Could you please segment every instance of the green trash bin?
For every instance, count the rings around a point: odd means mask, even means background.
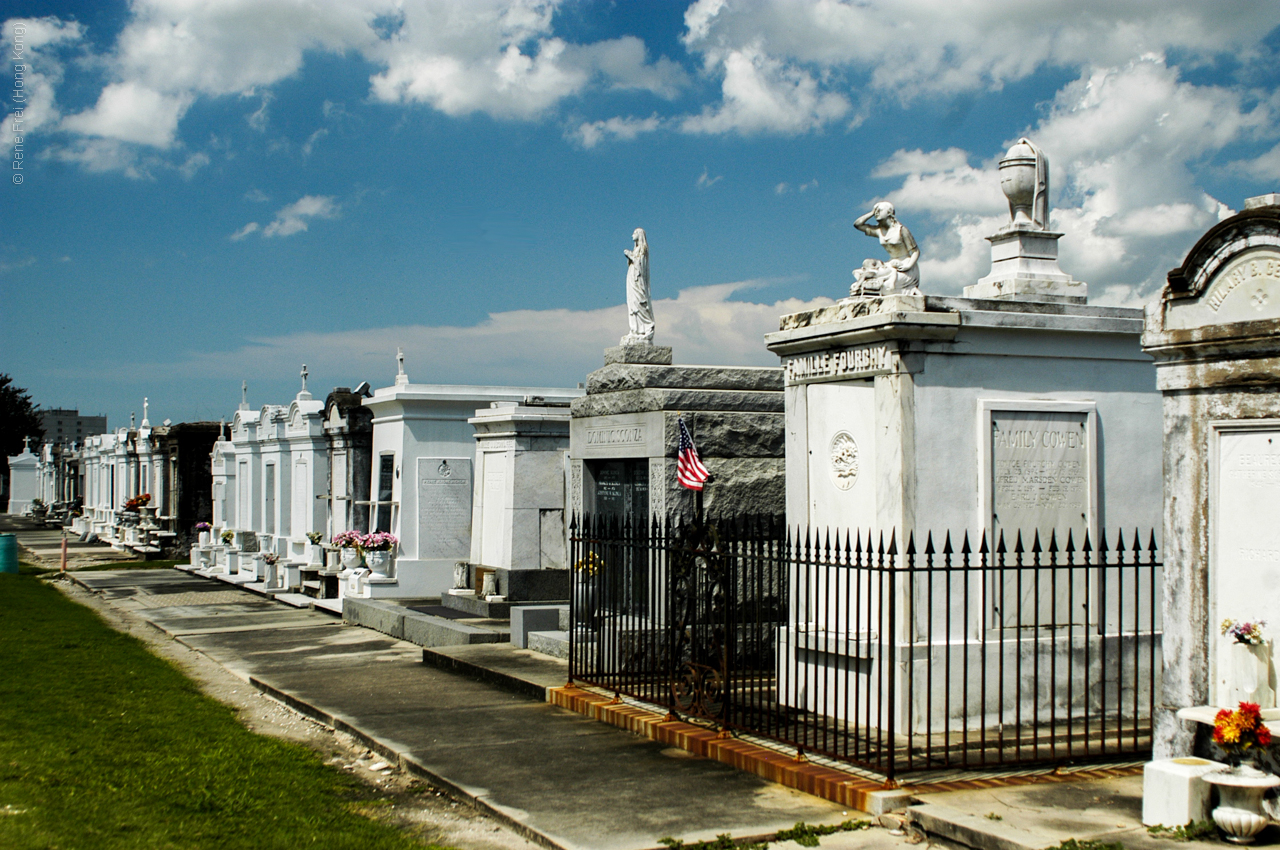
[[[11,573],[15,574],[19,573],[17,544],[15,535],[8,533],[0,533],[0,573]]]

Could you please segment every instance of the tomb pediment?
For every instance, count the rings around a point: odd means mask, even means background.
[[[1262,207],[1247,210],[1220,223],[1208,231],[1188,254],[1182,266],[1169,272],[1167,285],[1160,302],[1152,308],[1159,310],[1159,330],[1166,332],[1186,331],[1217,326],[1280,319],[1280,207]]]

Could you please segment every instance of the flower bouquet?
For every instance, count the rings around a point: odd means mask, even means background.
[[[1215,717],[1213,736],[1214,741],[1223,751],[1231,767],[1238,767],[1247,754],[1255,761],[1272,743],[1272,735],[1262,721],[1259,704],[1241,701],[1238,708],[1234,711],[1227,709],[1220,710]]]
[[[1222,635],[1232,637],[1236,643],[1254,646],[1262,644],[1264,639],[1261,632],[1261,628],[1266,625],[1266,621],[1260,620],[1255,622],[1237,621],[1230,619],[1225,619],[1221,625],[1220,630]]]
[[[341,548],[352,548],[357,549],[361,548],[361,543],[363,536],[360,532],[352,530],[341,532],[333,537],[332,542],[334,546]]]
[[[272,553],[266,553],[262,555],[263,562],[269,566],[275,566],[279,560],[279,555]]]
[[[211,531],[212,527],[210,523],[204,522],[197,522],[194,527],[197,532],[207,532]]]
[[[323,533],[319,532],[307,532],[306,535],[308,541],[314,545],[319,545],[323,538]]]
[[[234,542],[235,536],[235,532],[230,529],[225,529],[220,533],[220,538],[225,545],[230,545]]]
[[[364,535],[359,544],[364,551],[391,551],[399,541],[394,535],[385,532],[373,532]]]

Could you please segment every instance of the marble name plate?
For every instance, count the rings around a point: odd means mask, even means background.
[[[1216,480],[1211,502],[1212,597],[1215,609],[1210,618],[1210,642],[1216,648],[1215,671],[1217,705],[1229,705],[1230,641],[1217,635],[1217,624],[1228,618],[1240,621],[1270,619],[1280,601],[1280,525],[1275,518],[1276,505],[1280,503],[1280,426],[1243,430],[1222,430],[1219,438]],[[1264,636],[1272,637],[1268,628]]]
[[[424,457],[418,459],[417,470],[418,496],[418,558],[423,559],[460,559],[469,557],[472,511],[472,479],[471,460],[466,458],[438,458]]]
[[[1067,530],[1074,531],[1076,546],[1081,545],[1088,522],[1092,477],[1086,412],[993,411],[991,436],[992,526],[996,533],[1004,530],[1007,546],[1012,547],[1017,532],[1022,531],[1024,545],[1030,547],[1034,532],[1039,531],[1042,545],[1047,545],[1051,531],[1057,531],[1059,546],[1065,545]]]
[[[900,364],[896,349],[886,343],[872,343],[823,352],[793,356],[784,361],[786,383],[789,385],[838,380],[856,379],[897,372]]]

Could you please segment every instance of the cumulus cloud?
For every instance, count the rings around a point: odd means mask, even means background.
[[[193,101],[193,95],[186,93],[174,95],[164,94],[133,81],[110,84],[101,92],[97,104],[90,110],[63,118],[62,129],[75,133],[150,146],[163,149],[173,145],[179,120]]]
[[[630,141],[642,134],[656,131],[662,124],[656,114],[644,119],[616,117],[594,122],[584,122],[566,132],[566,137],[575,141],[583,147],[589,149],[607,139]]]
[[[1252,103],[1237,90],[1187,82],[1159,56],[1149,55],[1117,67],[1090,69],[1058,92],[1041,121],[1026,132],[1050,157],[1052,197],[1051,226],[1066,233],[1059,246],[1062,269],[1091,284],[1094,298],[1122,304],[1151,295],[1185,250],[1188,238],[1231,212],[1229,207],[1200,189],[1188,164],[1217,153],[1237,142],[1275,131],[1276,119],[1265,102]],[[922,243],[921,270],[927,286],[954,291],[988,272],[990,248],[984,238],[1008,220],[1007,204],[1000,190],[996,165],[1003,151],[986,152],[980,168],[968,164],[975,156],[951,148],[945,151],[899,151],[871,171],[875,177],[903,177],[900,185],[886,194],[908,223],[918,223],[920,215],[944,225]]]
[[[332,196],[317,196],[307,195],[278,211],[274,219],[262,231],[263,237],[287,236],[308,230],[307,220],[313,218],[329,219],[337,216],[340,209]]]
[[[846,115],[852,106],[844,94],[821,90],[815,77],[800,67],[769,56],[753,44],[742,48],[711,54],[710,61],[722,67],[724,76],[721,88],[722,99],[719,104],[705,107],[700,114],[686,117],[680,126],[687,133],[714,134],[732,132],[798,134],[819,128]]]
[[[278,210],[273,220],[264,227],[257,222],[250,222],[229,236],[230,241],[240,241],[254,233],[260,232],[263,238],[288,236],[308,230],[308,219],[331,219],[337,217],[341,208],[332,196],[305,195],[297,201]],[[260,200],[255,197],[245,196],[250,200]]]
[[[560,0],[324,0],[300,4],[291,0],[241,0],[212,4],[173,0],[134,0],[129,18],[109,54],[94,58],[110,77],[95,106],[60,122],[63,130],[74,135],[166,150],[177,146],[180,121],[196,98],[235,95],[260,98],[257,108],[244,116],[250,128],[265,130],[273,94],[269,87],[301,71],[308,51],[357,56],[380,69],[369,80],[370,98],[390,103],[422,103],[452,116],[481,112],[501,118],[533,120],[552,112],[559,103],[590,88],[645,91],[669,99],[689,84],[684,68],[665,57],[651,58],[642,40],[629,36],[583,44],[571,44],[553,33],[553,19]],[[60,70],[49,64],[40,90],[45,97],[31,118],[58,116],[51,103]],[[78,24],[47,19],[38,24],[62,40],[77,41],[83,34]],[[630,126],[601,128],[597,138],[610,133],[624,137]],[[98,168],[109,159],[67,156]]]
[[[825,0],[697,0],[686,9],[684,43],[691,50],[712,58],[749,47],[777,59],[822,68],[847,68],[858,73],[871,88],[901,97],[1000,87],[1047,66],[1117,65],[1142,52],[1185,51],[1193,60],[1230,52],[1247,59],[1257,57],[1262,39],[1280,23],[1280,6],[1269,0],[1245,0],[1227,5],[1211,0],[1164,0],[1157,15],[1145,0],[1047,0],[1029,5],[998,2],[939,3],[932,0],[864,0],[855,4]]]
[[[486,320],[474,326],[407,325],[328,332],[309,332],[274,338],[254,338],[237,351],[193,354],[185,363],[156,365],[156,373],[171,377],[173,370],[205,379],[221,377],[238,381],[244,376],[296,374],[298,362],[305,362],[312,371],[368,380],[375,386],[388,385],[394,378],[396,347],[404,348],[411,381],[426,383],[439,381],[526,386],[575,386],[586,373],[601,366],[600,351],[615,344],[627,325],[625,304],[594,310],[515,310],[490,314]],[[764,304],[732,297],[759,285],[760,281],[743,281],[681,290],[675,298],[655,299],[655,311],[662,317],[658,342],[673,346],[678,362],[778,366],[778,359],[763,346],[763,334],[777,330],[779,315],[829,305],[832,299],[784,299]]]
[[[15,137],[26,139],[32,134],[56,122],[61,115],[56,100],[56,87],[63,79],[63,65],[59,58],[59,49],[80,41],[84,30],[78,22],[66,22],[53,18],[28,19],[12,18],[5,21],[0,36],[0,50],[13,63],[14,81],[11,90],[21,92],[21,100],[12,96],[7,98],[15,110],[0,120],[0,151],[7,156],[15,144]]]

